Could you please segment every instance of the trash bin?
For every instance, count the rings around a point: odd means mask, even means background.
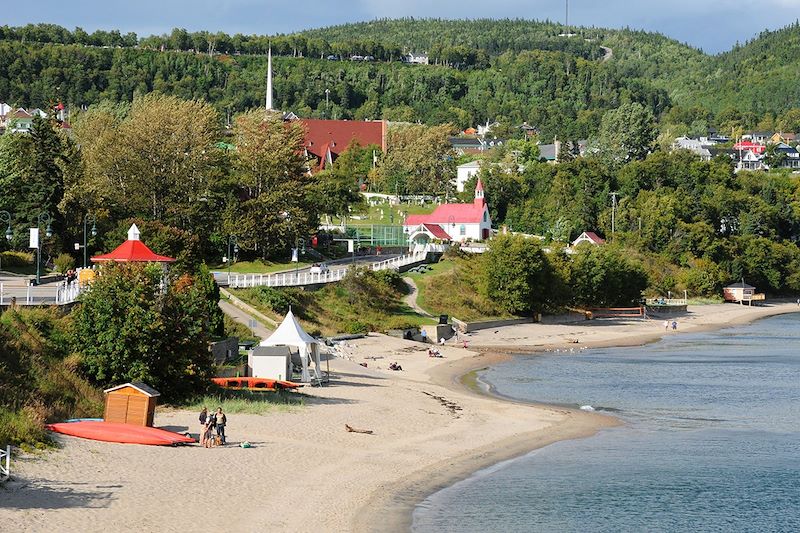
[[[449,316],[445,314],[439,316],[439,323],[440,325],[444,325],[448,324],[448,322]]]

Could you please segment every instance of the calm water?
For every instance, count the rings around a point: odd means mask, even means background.
[[[800,315],[784,315],[742,327],[708,334],[676,335],[654,345],[635,348],[592,350],[570,356],[520,357],[481,373],[481,379],[495,386],[499,393],[521,399],[576,406],[590,405],[599,411],[609,411],[625,420],[626,427],[609,430],[589,439],[558,443],[521,458],[490,468],[428,498],[415,510],[413,530],[418,533],[438,532],[597,531],[711,531],[800,532]]]

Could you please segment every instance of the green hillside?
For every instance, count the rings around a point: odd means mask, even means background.
[[[602,113],[627,101],[642,103],[667,124],[754,127],[782,122],[781,114],[800,105],[800,27],[796,24],[775,32],[766,32],[724,54],[713,56],[659,34],[627,29],[571,28],[572,37],[563,37],[564,27],[559,23],[518,19],[491,20],[383,19],[275,36],[248,36],[174,29],[170,34],[142,37],[113,31],[89,33],[45,24],[18,28],[0,27],[0,100],[24,106],[43,106],[58,99],[75,108],[105,100],[120,102],[151,91],[207,100],[226,114],[258,106],[263,99],[267,47],[273,46],[277,105],[303,116],[360,119],[382,118],[432,124],[449,122],[460,128],[498,120],[509,135],[523,120],[539,128],[542,139],[588,137],[596,132]],[[404,65],[400,56],[407,51],[428,52],[434,65]],[[374,56],[374,61],[348,61],[353,54]]]

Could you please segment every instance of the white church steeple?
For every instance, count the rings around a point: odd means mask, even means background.
[[[269,111],[273,110],[273,80],[272,65],[271,46],[268,50],[268,62],[267,81],[266,104],[266,110]]]

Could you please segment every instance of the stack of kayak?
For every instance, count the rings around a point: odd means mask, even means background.
[[[278,380],[265,378],[245,377],[218,377],[212,378],[212,382],[221,387],[236,389],[263,390],[295,390],[302,386],[302,384],[289,381]]]

